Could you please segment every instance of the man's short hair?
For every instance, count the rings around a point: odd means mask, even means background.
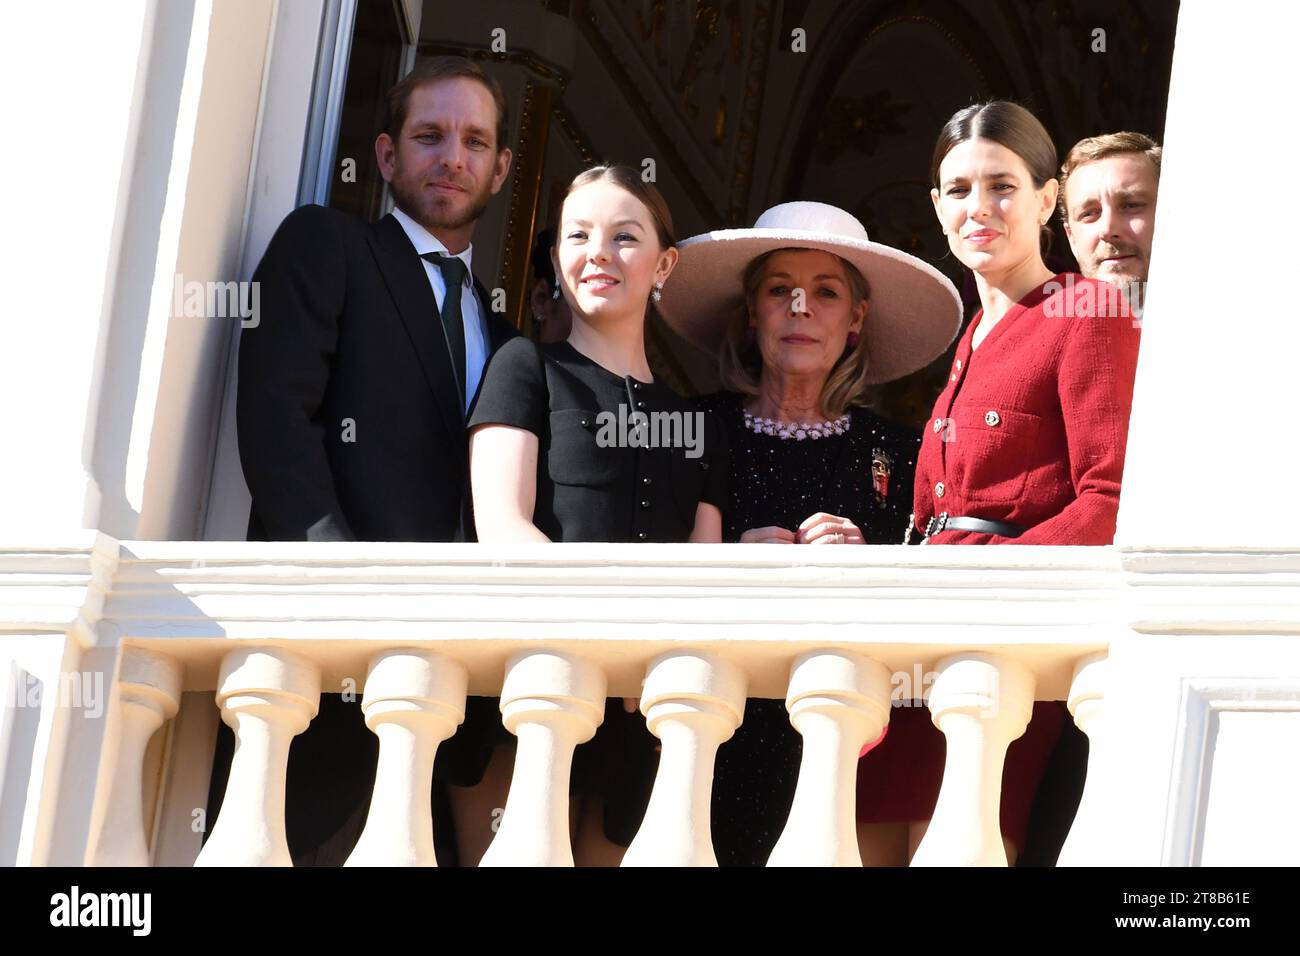
[[[1071,148],[1061,168],[1058,204],[1063,222],[1068,220],[1068,211],[1066,198],[1068,177],[1079,166],[1115,155],[1127,153],[1140,153],[1146,155],[1154,165],[1157,181],[1160,173],[1161,147],[1151,138],[1141,133],[1129,131],[1122,131],[1082,139]]]
[[[383,129],[394,141],[398,139],[408,113],[410,95],[416,88],[442,80],[459,77],[471,79],[483,84],[492,96],[497,111],[496,148],[498,152],[505,147],[509,126],[508,106],[503,89],[498,81],[487,73],[476,62],[460,56],[439,56],[419,61],[411,71],[389,90],[386,96],[386,111]]]

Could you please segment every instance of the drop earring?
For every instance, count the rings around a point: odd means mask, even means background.
[[[552,299],[558,301],[561,297],[561,292],[559,287],[557,283],[552,293]]]
[[[652,300],[657,303],[661,301],[662,295],[663,281],[657,281],[651,293]]]

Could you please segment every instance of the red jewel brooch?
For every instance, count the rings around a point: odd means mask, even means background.
[[[875,448],[872,452],[872,483],[878,505],[883,505],[888,494],[889,486],[889,480],[893,465],[892,458],[881,449]]]

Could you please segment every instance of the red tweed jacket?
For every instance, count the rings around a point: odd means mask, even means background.
[[[923,535],[928,519],[939,513],[1012,522],[1030,528],[1018,538],[951,530],[932,535],[930,544],[1111,544],[1114,535],[1140,333],[1139,323],[1116,288],[1078,275],[1061,274],[1017,303],[973,351],[970,343],[980,315],[973,319],[959,343],[947,385],[935,404],[918,456],[914,500],[914,528]]]

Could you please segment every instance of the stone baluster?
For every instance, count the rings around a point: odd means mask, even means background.
[[[1029,669],[1015,660],[987,653],[963,653],[940,660],[928,701],[934,722],[946,736],[947,757],[939,796],[929,827],[911,862],[914,866],[939,865],[1006,866],[1008,862],[1000,830],[1001,783],[1006,752],[1011,742],[1023,734],[1031,717],[1034,699],[1034,678]]]
[[[648,668],[640,705],[649,728],[662,742],[659,766],[644,821],[622,860],[622,866],[717,866],[712,844],[710,807],[714,762],[718,746],[732,735],[742,719],[745,703],[746,677],[738,667],[710,653],[679,651],[660,655]]]
[[[803,752],[795,795],[786,825],[768,860],[768,866],[861,866],[855,811],[858,760],[863,746],[879,737],[890,716],[891,690],[890,673],[881,663],[859,655],[837,650],[819,650],[802,655],[792,666],[787,701],[792,723],[803,737]]]
[[[111,784],[96,838],[87,855],[87,864],[94,866],[146,866],[150,864],[143,799],[144,788],[143,769],[146,750],[155,732],[178,712],[182,688],[183,668],[177,660],[167,655],[126,645],[122,650],[116,688],[116,732],[105,747],[103,772],[111,774]]]
[[[379,739],[379,752],[370,810],[362,833],[345,866],[436,866],[430,796],[433,764],[438,745],[451,736],[464,718],[468,675],[464,666],[443,654],[415,649],[395,649],[378,654],[369,665],[362,705],[366,723]]]
[[[543,650],[517,652],[508,662],[500,698],[504,725],[518,738],[510,791],[497,832],[479,866],[573,866],[573,857],[569,829],[569,785],[573,753],[576,745],[592,738],[604,715],[606,684],[604,673],[597,665],[567,653]]]
[[[1103,774],[1099,771],[1105,757],[1107,722],[1103,713],[1109,666],[1109,657],[1106,651],[1084,657],[1075,667],[1068,703],[1068,707],[1078,727],[1087,734],[1089,741],[1088,769],[1084,789],[1074,821],[1058,857],[1057,866],[1114,865],[1110,818],[1112,811]]]
[[[285,793],[288,755],[292,737],[305,730],[319,709],[320,671],[314,663],[294,653],[275,647],[249,647],[232,650],[222,661],[216,697],[223,719],[235,731],[236,747],[219,816],[194,865],[199,866],[292,866],[285,832]]]

